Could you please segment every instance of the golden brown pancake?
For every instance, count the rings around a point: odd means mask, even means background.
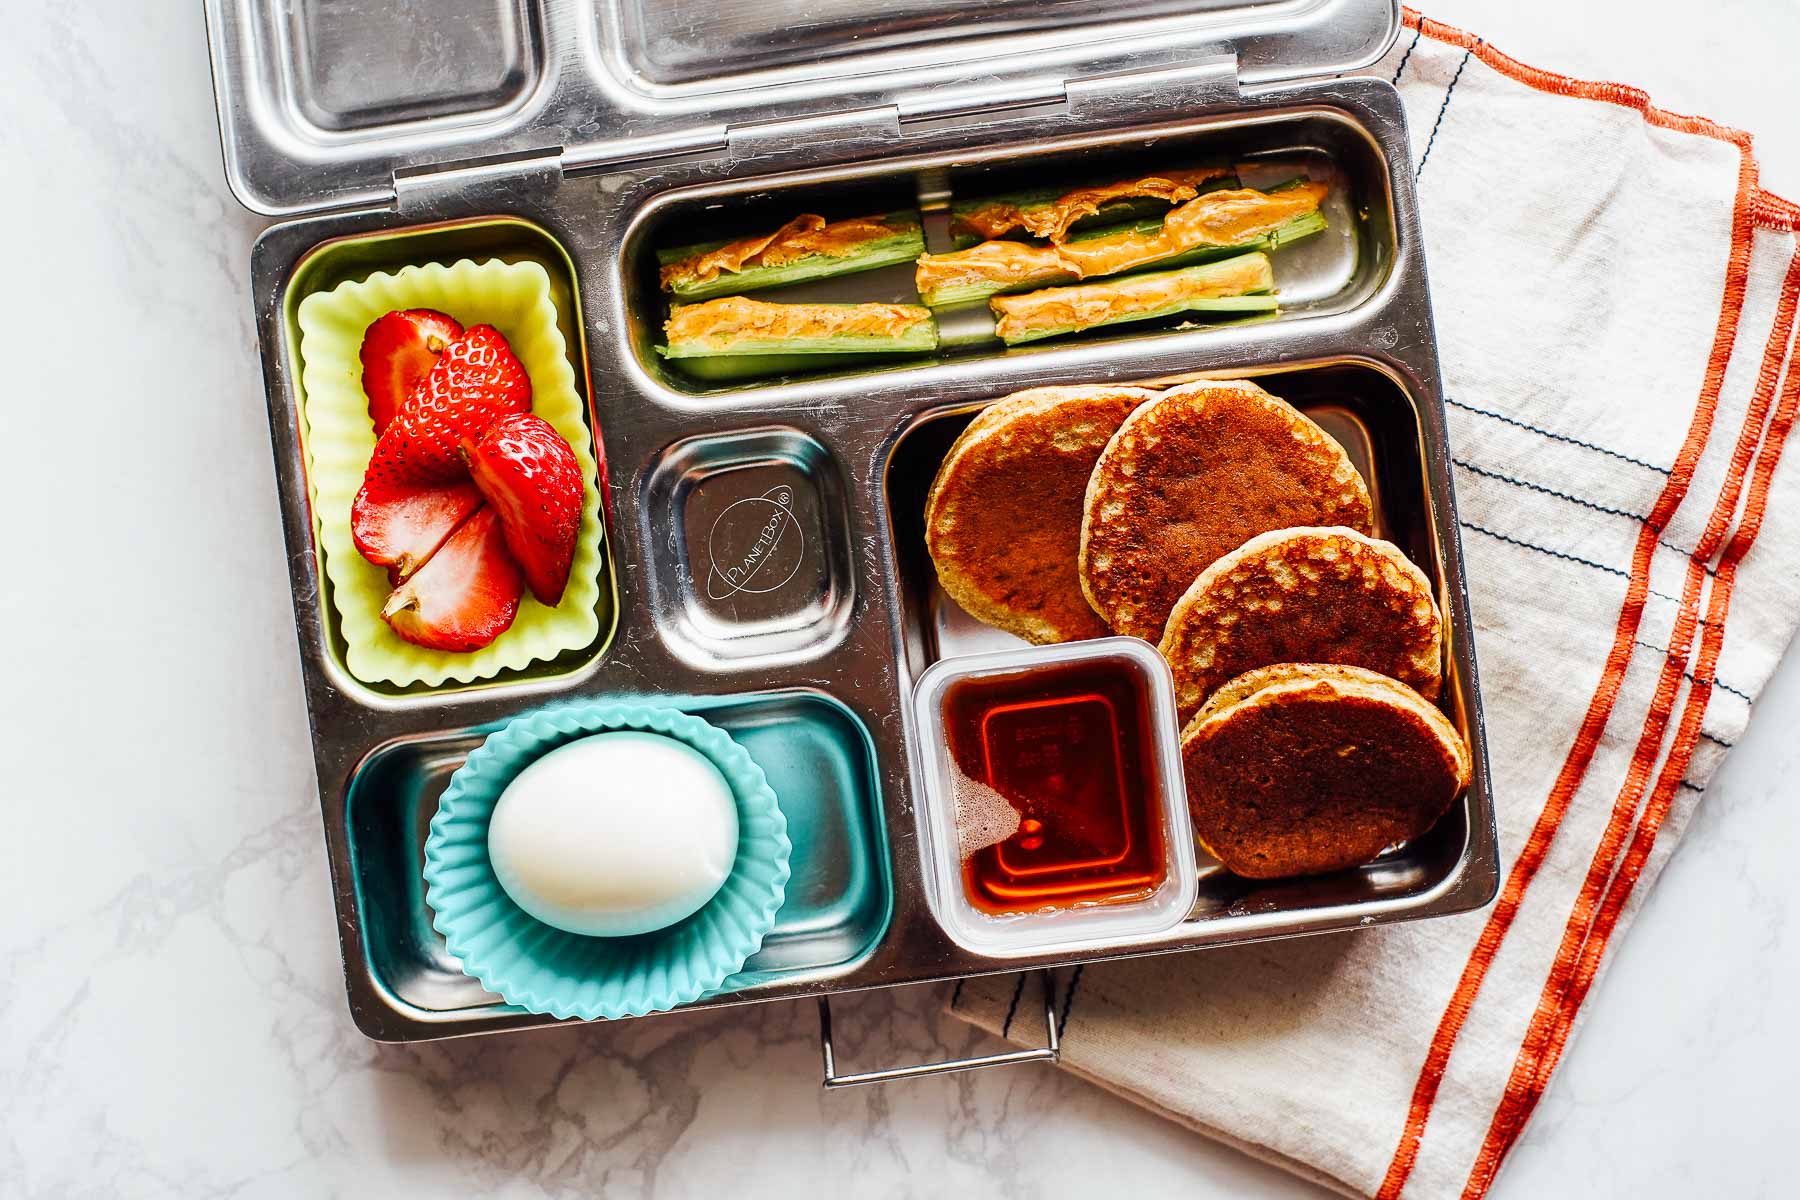
[[[1401,683],[1364,668],[1335,664],[1283,664],[1258,669],[1226,684],[1187,726],[1181,739],[1190,812],[1198,840],[1233,873],[1253,879],[1318,874],[1365,864],[1391,845],[1422,835],[1443,815],[1470,780],[1470,755],[1460,735],[1439,710]]]
[[[1139,408],[1117,431],[1097,462],[1087,488],[1080,552],[1080,578],[1087,600],[1117,632],[1159,642],[1173,606],[1206,567],[1259,533],[1296,526],[1345,526],[1364,533],[1371,532],[1372,508],[1368,491],[1343,449],[1312,421],[1285,402],[1247,381],[1203,381],[1171,389],[1155,402]]]
[[[1303,527],[1262,533],[1208,566],[1173,607],[1159,649],[1173,670],[1178,707],[1184,717],[1196,710],[1217,687],[1243,673],[1275,662],[1348,663],[1380,671],[1434,700],[1440,689],[1442,648],[1441,620],[1427,577],[1395,546],[1347,528]]]
[[[1121,386],[1033,388],[996,401],[975,418],[949,450],[928,494],[925,513],[927,546],[944,590],[975,618],[1039,644],[1103,636],[1111,631],[1085,600],[1076,572],[1085,489],[1095,461],[1117,428],[1135,408],[1158,395],[1151,390]]]

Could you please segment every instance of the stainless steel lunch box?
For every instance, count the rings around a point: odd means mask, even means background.
[[[789,900],[741,989],[706,1005],[813,996],[838,992],[1282,937],[1465,911],[1488,902],[1498,878],[1493,813],[1437,361],[1404,116],[1397,92],[1380,79],[1335,77],[1378,60],[1399,33],[1399,4],[1382,0],[1164,0],[1148,4],[1048,0],[749,3],[739,0],[453,0],[414,6],[361,0],[206,0],[227,178],[247,208],[277,218],[253,248],[253,288],[301,654],[351,1012],[370,1038],[407,1042],[548,1024],[483,991],[446,952],[423,898],[421,842],[445,781],[484,734],[520,712],[561,697],[656,694],[724,726],[766,765],[797,835]],[[1446,709],[1474,748],[1474,783],[1436,829],[1359,870],[1320,879],[1258,882],[1206,871],[1193,912],[1170,933],[1127,944],[998,961],[953,944],[927,911],[917,839],[912,682],[937,658],[997,644],[938,593],[922,539],[923,498],[945,449],[980,405],[1023,386],[1092,381],[1164,382],[1207,375],[1254,376],[1338,437],[1372,486],[1382,527],[1434,580],[1448,622]],[[294,309],[305,294],[383,266],[487,256],[535,259],[549,268],[595,431],[604,444],[609,576],[598,642],[531,671],[472,686],[393,691],[358,682],[346,671],[307,486]],[[723,387],[694,384],[665,369],[650,348],[659,311],[649,247],[661,235],[701,241],[711,214],[742,209],[792,215],[814,197],[942,213],[946,195],[996,181],[1062,178],[1181,155],[1296,162],[1334,179],[1333,231],[1278,258],[1284,313],[1265,323],[1120,333],[1072,344],[950,352],[886,369]],[[718,604],[720,557],[743,553],[733,522],[747,515],[797,529],[779,584],[729,607]],[[1046,1050],[849,1076],[826,1073],[835,1084],[1056,1054]]]

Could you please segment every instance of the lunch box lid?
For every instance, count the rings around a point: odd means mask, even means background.
[[[755,157],[786,140],[913,125],[981,121],[984,114],[1030,110],[1076,118],[1115,116],[1126,101],[1148,114],[1195,110],[1247,86],[1343,73],[1376,61],[1401,28],[1399,0],[889,0],[270,0],[205,0],[210,50],[227,178],[241,204],[267,216],[405,204],[408,192],[451,185],[471,171],[570,171],[702,156]]]

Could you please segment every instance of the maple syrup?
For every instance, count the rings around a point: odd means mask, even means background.
[[[965,679],[950,684],[942,698],[943,726],[951,759],[967,783],[991,789],[1017,812],[1017,828],[963,856],[962,873],[967,900],[980,912],[999,915],[1142,900],[1154,895],[1168,874],[1153,739],[1152,699],[1146,679],[1127,662],[1116,659],[1094,659]]]

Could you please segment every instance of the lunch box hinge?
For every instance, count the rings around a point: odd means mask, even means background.
[[[816,159],[826,150],[836,153],[856,149],[859,145],[881,147],[892,143],[899,130],[899,114],[896,106],[889,104],[828,113],[815,116],[731,125],[726,128],[726,145],[729,158],[738,161],[783,157],[797,152]]]
[[[1196,61],[1190,52],[1178,52],[1148,63],[1141,60],[1131,67],[1068,78],[1047,76],[989,81],[978,85],[928,90],[900,95],[895,104],[903,126],[951,123],[965,126],[994,121],[1018,122],[1042,114],[1093,125],[1125,119],[1150,119],[1216,105],[1235,103],[1240,100],[1237,55],[1227,52],[1208,53]]]
[[[402,214],[421,211],[446,198],[464,202],[474,193],[500,200],[523,193],[547,191],[560,184],[563,175],[562,150],[557,147],[396,169],[393,173],[396,210]]]
[[[1085,123],[1174,116],[1204,108],[1237,103],[1241,100],[1236,53],[1224,52],[1159,66],[1145,66],[1069,79],[1066,86],[1070,116]]]
[[[1067,99],[1065,80],[1058,76],[1009,81],[970,87],[936,89],[902,95],[897,100],[899,119],[904,124],[1001,113],[1012,114],[1012,110],[1050,105],[1061,106]]]

